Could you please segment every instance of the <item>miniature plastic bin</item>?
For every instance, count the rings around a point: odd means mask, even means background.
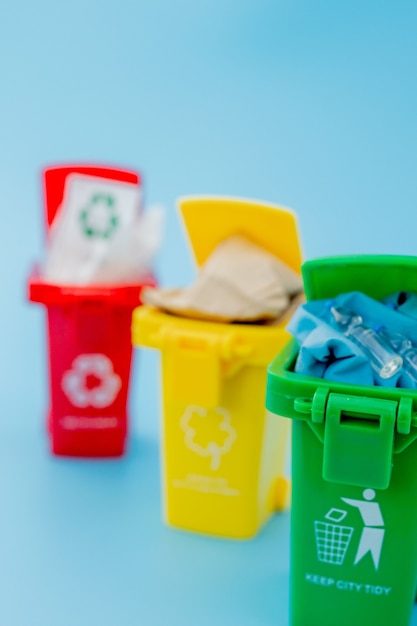
[[[271,357],[290,337],[284,329],[287,317],[271,325],[216,323],[183,318],[167,314],[146,305],[135,310],[133,317],[133,345],[159,348],[162,354],[163,422],[162,452],[165,518],[170,525],[188,530],[230,538],[247,538],[253,536],[273,511],[284,508],[287,498],[288,484],[284,474],[288,420],[279,420],[265,411],[264,402],[267,364]],[[257,203],[227,199],[183,199],[179,205],[197,263],[201,265],[221,240],[237,232],[248,237],[279,257],[296,271],[300,269],[300,255],[294,217],[289,211]]]
[[[292,457],[291,596],[291,626],[365,626],[371,622],[383,626],[405,626],[409,624],[417,580],[417,470],[417,392],[412,389],[373,387],[337,383],[297,374],[293,370],[298,351],[297,341],[291,340],[268,369],[267,406],[275,415],[293,418]],[[378,300],[398,290],[417,291],[417,257],[385,256],[361,256],[321,259],[303,264],[303,275],[307,299],[328,299],[344,292],[361,291]]]
[[[132,352],[130,327],[132,311],[138,304],[142,287],[156,284],[152,277],[138,284],[83,286],[60,285],[44,282],[35,269],[29,281],[29,300],[46,305],[49,364],[50,405],[48,425],[53,453],[60,455],[94,457],[120,456],[124,451],[128,422],[127,415],[127,404]],[[49,227],[62,200],[66,176],[75,172],[115,180],[139,184],[139,177],[136,173],[104,168],[82,166],[50,168],[44,172],[47,227]]]

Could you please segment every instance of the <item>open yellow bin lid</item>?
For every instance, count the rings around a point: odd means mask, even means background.
[[[177,204],[186,230],[196,263],[200,266],[204,263],[219,243],[230,236],[238,234],[244,236],[276,256],[294,270],[300,274],[301,254],[295,214],[288,209],[280,206],[245,199],[222,197],[184,197],[179,199]]]
[[[290,308],[276,324],[241,324],[221,323],[172,315],[151,306],[138,306],[133,315],[132,330],[133,345],[158,348],[163,351],[166,371],[164,386],[164,396],[201,406],[217,406],[223,384],[229,384],[241,367],[249,365],[264,368],[291,337],[284,328],[291,310]],[[301,256],[295,215],[289,210],[278,206],[250,200],[214,197],[188,197],[179,199],[178,207],[197,265],[202,266],[220,242],[232,235],[241,234],[274,255],[300,274]]]

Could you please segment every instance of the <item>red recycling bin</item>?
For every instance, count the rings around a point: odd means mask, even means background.
[[[29,280],[29,300],[46,305],[49,364],[50,402],[48,422],[52,451],[58,455],[99,457],[123,455],[128,427],[127,406],[132,352],[131,337],[131,320],[133,309],[139,304],[142,287],[156,285],[153,276],[134,284],[71,286],[45,282],[35,268]],[[130,183],[139,184],[140,180],[137,173],[109,168],[78,166],[49,168],[44,172],[46,217],[47,229],[51,224],[55,214],[62,201],[66,177],[73,172]]]

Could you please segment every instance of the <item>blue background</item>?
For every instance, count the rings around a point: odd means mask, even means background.
[[[0,93],[1,287],[2,291],[0,371],[3,382],[0,397],[0,625],[5,626],[183,626],[194,625],[287,626],[289,515],[277,516],[253,542],[237,543],[205,538],[169,529],[161,523],[158,445],[159,417],[158,354],[143,350],[134,366],[131,402],[132,436],[128,455],[123,460],[94,462],[53,458],[48,454],[44,420],[47,398],[44,311],[25,302],[25,283],[31,264],[42,255],[43,235],[40,171],[45,165],[66,162],[98,162],[138,168],[144,173],[147,203],[163,203],[167,208],[166,240],[156,266],[162,283],[170,286],[188,283],[196,273],[175,212],[175,198],[185,194],[222,194],[252,197],[289,206],[297,210],[305,258],[338,253],[416,253],[416,106],[417,4],[411,1],[245,0],[71,0],[17,0],[0,5]]]

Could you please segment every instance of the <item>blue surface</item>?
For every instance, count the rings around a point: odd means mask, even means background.
[[[240,543],[218,541],[169,530],[161,523],[158,465],[158,356],[142,352],[131,400],[133,438],[127,458],[118,462],[85,462],[55,459],[48,455],[43,423],[47,399],[43,310],[25,303],[25,280],[32,262],[41,256],[43,236],[39,173],[44,164],[73,161],[93,161],[138,167],[145,174],[148,203],[163,202],[168,211],[165,247],[157,263],[161,281],[167,285],[186,284],[195,273],[173,205],[178,195],[198,193],[240,195],[285,204],[297,210],[306,258],[337,253],[415,253],[417,106],[416,55],[417,6],[413,0],[397,2],[352,0],[348,3],[301,0],[148,0],[74,0],[70,3],[49,0],[1,2],[0,75],[0,142],[2,211],[1,282],[3,295],[1,356],[0,519],[0,622],[2,626],[134,626],[178,626],[197,625],[287,626],[289,517],[276,517],[254,542]]]

